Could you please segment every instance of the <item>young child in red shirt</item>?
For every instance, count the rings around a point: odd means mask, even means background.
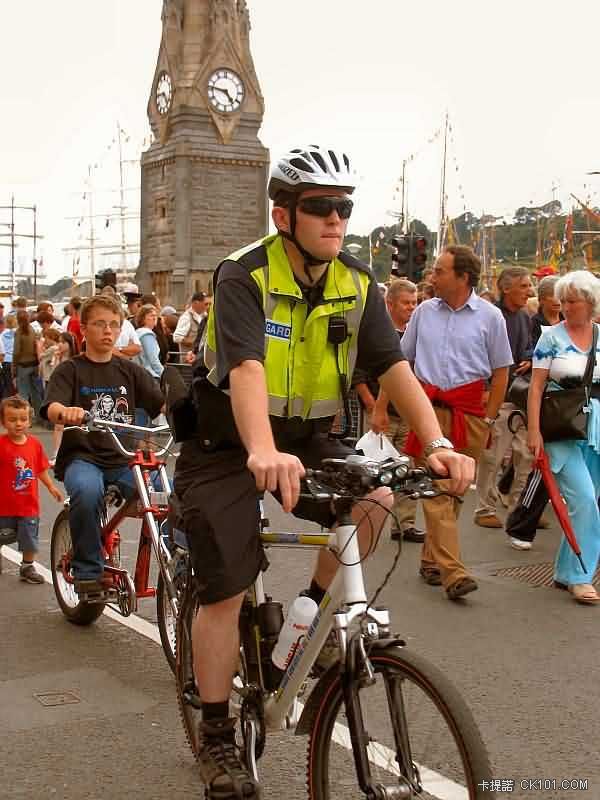
[[[2,515],[0,519],[0,544],[17,540],[22,559],[19,574],[21,580],[34,584],[44,583],[44,579],[36,570],[33,562],[38,551],[39,537],[39,507],[38,480],[44,484],[52,496],[60,503],[63,499],[62,493],[57,489],[48,473],[49,462],[39,439],[27,434],[31,424],[32,409],[26,400],[17,395],[4,399],[0,404],[0,422],[7,432],[0,437],[0,496],[2,500]]]

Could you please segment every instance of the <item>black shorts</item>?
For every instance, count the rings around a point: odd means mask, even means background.
[[[246,467],[247,454],[243,449],[235,448],[209,453],[202,451],[195,441],[184,442],[176,467],[174,488],[181,505],[184,528],[189,546],[201,603],[206,605],[227,599],[245,591],[268,564],[258,534],[260,521],[257,489],[253,476]],[[297,456],[306,467],[318,468],[324,458],[345,458],[353,450],[339,441],[318,433],[307,440],[278,443],[279,449]],[[328,529],[335,522],[335,516],[329,503],[301,499],[292,512],[297,517],[315,522]]]

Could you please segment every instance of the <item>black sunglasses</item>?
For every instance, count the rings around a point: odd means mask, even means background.
[[[299,200],[298,207],[302,212],[311,215],[324,218],[329,217],[333,211],[337,212],[340,218],[346,220],[351,216],[353,205],[352,200],[347,198],[327,196],[311,196]]]

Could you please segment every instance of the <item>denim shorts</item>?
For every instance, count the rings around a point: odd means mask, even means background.
[[[39,546],[39,518],[35,517],[0,517],[0,544],[10,544],[18,541],[18,547],[20,552],[38,552]]]

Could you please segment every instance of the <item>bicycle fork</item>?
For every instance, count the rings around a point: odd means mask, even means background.
[[[338,612],[334,617],[343,661],[342,680],[343,693],[356,771],[361,789],[369,800],[408,800],[413,797],[413,786],[404,776],[412,774],[413,769],[400,681],[381,676],[384,681],[394,734],[396,754],[400,775],[396,784],[388,786],[373,783],[370,766],[368,749],[370,738],[365,726],[360,699],[360,689],[374,685],[377,679],[364,644],[368,639],[363,629],[348,639],[347,634],[350,621],[367,608],[360,553],[355,529],[348,511],[341,517],[338,532],[338,548],[343,560],[342,570],[346,602],[352,604],[348,614]],[[383,610],[369,609],[368,614],[374,623],[373,632],[378,634],[389,626],[389,615]]]
[[[363,634],[358,634],[349,641],[348,650],[347,668],[342,674],[343,695],[356,771],[361,789],[369,800],[408,800],[420,795],[422,788],[412,757],[400,678],[383,673],[378,678],[384,681],[391,724],[393,729],[398,773],[397,782],[391,785],[374,784],[370,768],[369,747],[371,740],[365,726],[360,697],[360,689],[374,684],[377,679],[365,647],[365,638]]]
[[[171,491],[165,465],[158,462],[150,464],[150,467],[142,468],[142,464],[134,462],[132,466],[132,473],[142,507],[143,518],[167,591],[168,600],[174,617],[178,616],[179,606],[176,590],[169,567],[172,557],[170,552],[163,540],[156,517],[161,510],[158,505],[153,503],[149,492],[158,497],[161,505],[166,505],[167,499]],[[150,488],[150,468],[158,472],[162,488],[157,492]],[[154,454],[149,454],[152,461]]]

